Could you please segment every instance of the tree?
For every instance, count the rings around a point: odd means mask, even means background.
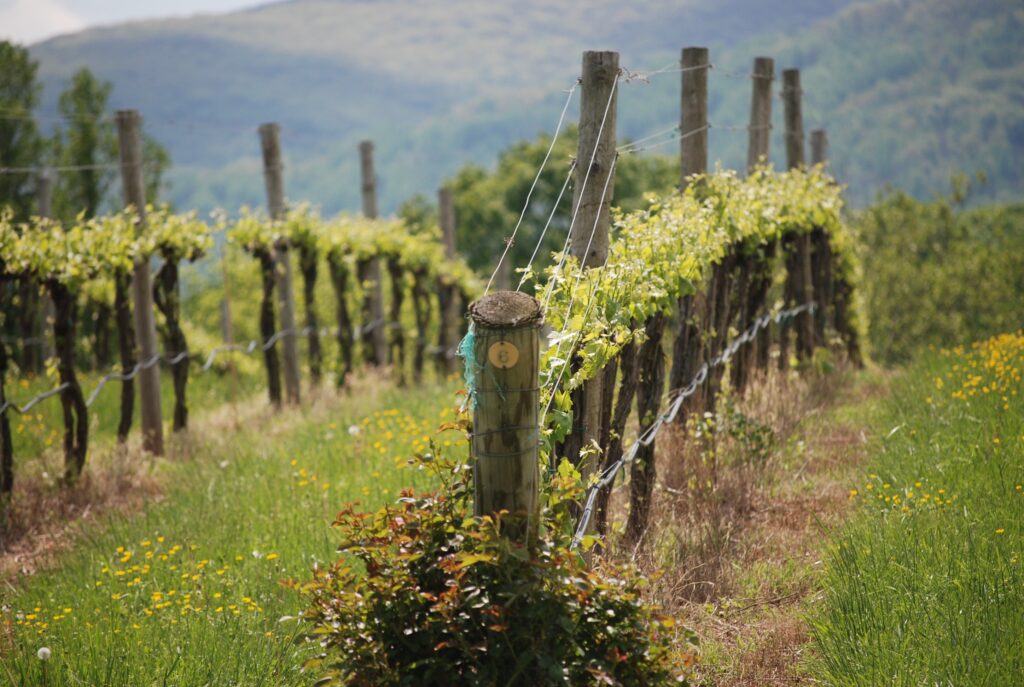
[[[60,96],[58,106],[65,123],[65,130],[56,132],[53,143],[57,158],[62,166],[73,167],[60,175],[56,200],[57,216],[67,221],[81,214],[89,220],[99,213],[117,173],[115,165],[119,159],[118,144],[113,122],[108,110],[108,104],[113,87],[109,81],[99,79],[86,67],[73,74],[69,87]],[[90,336],[97,366],[103,370],[111,364],[111,332],[113,303],[107,298],[88,299],[82,319],[86,333]],[[153,139],[143,135],[144,177],[148,202],[156,202],[165,170],[171,161],[168,152]]]
[[[0,167],[13,168],[31,168],[38,165],[42,144],[32,112],[38,104],[40,87],[36,81],[37,63],[30,59],[27,49],[6,41],[0,41]],[[29,171],[0,174],[0,206],[9,206],[13,211],[14,221],[25,221],[35,210],[36,187],[35,175]]]
[[[530,202],[507,258],[514,268],[521,269],[527,265],[549,217],[551,221],[533,266],[534,271],[546,265],[552,253],[562,250],[572,216],[573,178],[562,193],[576,151],[577,131],[571,126],[556,142],[549,159],[531,196],[530,189],[551,144],[551,135],[543,134],[531,141],[521,141],[501,152],[496,169],[492,173],[477,165],[466,165],[449,184],[453,190],[457,219],[457,244],[471,266],[489,275],[512,233],[529,194]],[[628,210],[645,206],[644,193],[668,193],[678,180],[678,162],[669,156],[646,156],[623,154],[617,164],[613,204]],[[513,286],[518,282],[518,277],[513,277]]]
[[[117,142],[113,124],[106,111],[112,87],[112,83],[97,79],[88,68],[83,68],[73,75],[70,85],[60,96],[58,106],[60,113],[65,120],[65,130],[57,133],[54,143],[60,165],[81,168],[67,171],[60,176],[56,201],[59,216],[67,220],[83,213],[87,220],[94,217],[99,211],[105,194],[115,176],[115,169],[105,167],[118,161]]]
[[[15,171],[0,172],[0,210],[9,206],[14,222],[26,221],[36,210],[37,177],[30,169],[38,166],[42,143],[32,112],[38,103],[40,88],[36,80],[37,63],[30,59],[27,49],[6,41],[0,41],[0,167],[9,168]],[[0,332],[9,337],[30,337],[38,334],[41,323],[38,292],[38,285],[28,278],[9,280],[0,284],[0,301],[3,305],[3,313],[0,317],[4,324]],[[14,361],[21,367],[37,371],[41,368],[41,350],[35,342],[15,349]],[[0,352],[0,357],[6,358],[5,352]]]
[[[417,193],[402,204],[398,211],[398,215],[403,221],[410,232],[416,234],[427,232],[436,231],[439,225],[438,208],[423,193]]]

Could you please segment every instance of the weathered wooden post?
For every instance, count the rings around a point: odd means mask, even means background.
[[[543,320],[542,308],[535,298],[518,292],[498,291],[483,297],[469,306],[472,325],[472,358],[465,361],[472,380],[473,430],[471,441],[474,475],[475,515],[491,515],[503,510],[509,513],[502,520],[505,535],[528,544],[536,534],[539,514],[539,335]]]
[[[752,85],[752,93],[750,117],[748,132],[748,147],[747,166],[748,172],[752,172],[757,165],[767,163],[769,158],[772,109],[771,93],[774,76],[774,60],[769,57],[758,57],[754,59],[751,77]]]
[[[803,126],[800,75],[799,69],[785,69],[783,73],[783,84],[782,97],[784,104],[785,140],[787,169],[795,169],[805,165],[804,136]]]
[[[52,332],[52,323],[55,316],[55,311],[52,299],[47,291],[42,296],[42,319],[40,333],[40,337],[42,341],[42,362],[44,363],[56,355]],[[38,215],[43,218],[52,218],[53,178],[49,170],[43,170],[37,178],[37,191]]]
[[[438,293],[440,320],[439,326],[437,368],[441,375],[449,375],[456,371],[457,363],[454,351],[459,337],[458,324],[459,326],[458,292],[456,286],[442,282],[438,284]],[[445,255],[450,261],[456,258],[456,220],[452,189],[443,187],[438,191],[439,217]]]
[[[752,173],[758,165],[769,163],[772,110],[772,86],[774,78],[774,60],[769,57],[756,57],[754,61],[751,75],[752,87],[751,109],[748,133],[748,173]],[[771,284],[771,272],[777,249],[777,241],[772,241],[761,248],[761,262],[755,266],[751,280],[748,319],[758,316],[767,304],[767,297]],[[738,357],[734,381],[740,390],[744,387],[752,370],[756,368],[763,370],[768,368],[771,343],[771,329],[762,329],[746,349]]]
[[[812,130],[810,135],[811,153],[811,165],[823,165],[827,163],[827,151],[828,145],[827,132],[822,128]]]
[[[707,110],[708,72],[710,68],[710,56],[707,47],[688,47],[682,51],[681,116],[681,132],[683,139],[681,166],[685,176],[707,172],[708,151],[708,127]],[[701,363],[711,358],[723,346],[730,313],[729,292],[736,261],[736,251],[730,251],[713,266],[703,294],[703,303],[699,303],[696,312],[703,311],[695,332],[681,338],[679,345],[691,342],[695,344],[693,354],[697,358],[693,364],[682,366],[688,368],[686,378],[677,381],[685,383]],[[700,393],[694,397],[691,407],[713,412],[718,389],[721,383],[722,371],[715,369],[709,373]],[[694,308],[681,308],[681,312],[685,310],[693,312]],[[692,181],[682,187],[683,191]]]
[[[288,401],[296,404],[300,402],[300,380],[297,343],[298,333],[295,326],[293,283],[289,240],[285,237],[276,243],[274,250],[276,288],[278,293],[281,327],[285,333],[281,338],[283,345],[283,373]],[[283,178],[283,163],[280,148],[279,136],[280,126],[275,123],[265,123],[259,127],[264,166],[264,174],[269,214],[273,222],[283,222],[286,217],[286,209]]]
[[[688,47],[683,49],[681,59],[682,75],[680,121],[681,142],[680,146],[681,174],[681,189],[685,190],[689,184],[689,176],[706,173],[708,161],[708,71],[710,67],[709,50],[703,47]]]
[[[833,259],[829,235],[821,228],[816,226],[811,233],[811,278],[813,294],[817,306],[813,319],[816,344],[823,344],[826,340],[826,334],[829,324],[832,319],[834,294],[833,273],[832,267]],[[827,151],[828,143],[826,130],[820,128],[812,130],[810,134],[811,156],[811,165],[827,165]]]
[[[681,191],[685,191],[689,184],[689,176],[706,172],[708,152],[707,73],[710,68],[709,50],[701,47],[683,48],[681,56],[681,69],[680,135]],[[684,387],[698,370],[705,356],[704,323],[707,319],[713,295],[710,287],[713,282],[710,278],[701,293],[680,297],[677,308],[678,318],[676,335],[673,342],[672,362],[669,372],[669,388],[674,390]],[[680,424],[685,423],[687,412],[681,412],[677,417]],[[687,403],[687,409],[698,406],[699,399],[695,398],[692,403]]]
[[[124,203],[128,207],[134,207],[139,219],[137,232],[145,232],[146,216],[146,204],[142,165],[142,152],[139,113],[135,110],[121,110],[116,113]],[[136,260],[132,280],[134,306],[133,317],[140,350],[140,361],[149,362],[157,355],[156,333],[151,280],[148,255]],[[159,363],[139,371],[139,379],[143,449],[157,455],[163,455],[163,430],[160,391],[160,376]]]
[[[384,314],[381,265],[379,257],[374,256],[359,261],[357,265],[358,277],[364,291],[362,341],[365,361],[376,366],[384,366],[387,362],[387,346],[386,335],[388,327],[384,320]],[[378,215],[376,189],[373,155],[374,147],[372,141],[363,141],[359,143],[363,216],[369,219],[375,219]]]
[[[805,166],[804,138],[801,97],[800,73],[798,69],[783,70],[783,91],[787,169],[796,169]],[[810,255],[811,251],[809,230],[790,237],[787,261],[790,306],[806,304],[811,298],[810,278],[811,266]],[[813,352],[814,342],[813,317],[810,312],[803,312],[796,317],[797,355],[802,360],[809,359]],[[788,340],[786,327],[780,327],[780,369],[788,367]]]
[[[581,96],[574,204],[575,221],[570,228],[570,254],[577,258],[583,269],[601,268],[607,260],[610,228],[610,207],[614,189],[614,168],[616,157],[617,87],[619,72],[619,53],[609,51],[585,51],[582,58]],[[596,452],[587,455],[586,451],[599,442],[601,434],[602,375],[598,374],[572,394],[573,412],[573,428],[564,445],[564,457],[577,466],[586,482],[594,473],[599,462]]]

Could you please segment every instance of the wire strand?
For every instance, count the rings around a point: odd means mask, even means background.
[[[579,199],[583,196],[592,173],[602,135],[607,121],[607,117],[619,83],[619,76],[617,76],[611,88],[601,121],[595,139],[595,143],[589,163],[582,183],[579,190]],[[546,294],[542,309],[546,313],[553,290],[554,282],[565,263],[569,244],[582,203],[577,203],[572,215],[567,233],[566,241],[549,283],[549,287]],[[611,177],[611,172],[605,182],[607,188],[607,182]]]
[[[663,426],[674,421],[685,400],[696,392],[713,368],[726,364],[742,346],[754,340],[759,332],[769,326],[772,322],[781,323],[806,311],[813,313],[817,306],[813,300],[796,307],[776,313],[775,315],[767,314],[757,318],[751,326],[729,344],[724,350],[709,361],[705,362],[688,384],[680,389],[669,391],[665,396],[672,399],[669,409],[659,415],[637,438],[630,447],[616,462],[602,470],[599,479],[589,488],[582,513],[570,545],[571,550],[577,548],[582,541],[590,522],[596,497],[600,490],[610,486],[621,469],[633,462],[641,446],[650,446]]]
[[[551,224],[567,188],[572,179],[576,166],[576,161],[572,160],[567,175],[546,222],[540,234],[532,254],[527,264],[522,277],[516,289],[517,292],[520,291],[529,276],[533,264],[542,245],[547,232]]]
[[[565,103],[563,107],[550,144],[528,192],[522,209],[511,236],[508,240],[495,268],[488,281],[483,295],[487,295],[499,270],[514,242],[516,236],[528,210],[533,193],[548,162],[559,136],[571,101],[579,82],[577,81],[569,90]]]

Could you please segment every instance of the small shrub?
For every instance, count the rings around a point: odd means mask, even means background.
[[[439,492],[417,496],[407,489],[397,503],[369,514],[344,509],[333,524],[343,536],[342,557],[328,569],[315,570],[313,580],[298,586],[312,604],[303,616],[308,626],[304,641],[318,643],[322,653],[307,662],[306,668],[324,675],[318,684],[371,686],[410,685],[641,685],[686,684],[684,671],[695,658],[695,637],[656,612],[641,599],[643,579],[630,569],[605,565],[589,571],[579,553],[569,549],[571,530],[568,502],[578,495],[578,477],[568,467],[554,477],[533,551],[501,536],[502,519],[472,515],[470,466],[427,456],[421,458],[443,481]]]

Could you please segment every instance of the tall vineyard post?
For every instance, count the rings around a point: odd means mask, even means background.
[[[474,381],[470,399],[473,409],[473,431],[470,439],[474,473],[474,508],[476,516],[494,515],[503,510],[502,530],[509,538],[528,544],[536,535],[539,516],[539,449],[540,443],[539,410],[539,337],[544,315],[536,298],[518,292],[498,291],[477,300],[469,308],[473,331],[473,352],[466,364]]]
[[[287,238],[279,238],[273,248],[274,256],[276,288],[278,295],[281,327],[285,334],[282,338],[283,358],[283,374],[287,399],[291,403],[298,404],[300,400],[300,382],[297,337],[295,322],[292,268],[289,242]],[[262,150],[267,201],[271,220],[276,223],[284,222],[287,213],[283,177],[283,163],[280,146],[280,126],[275,123],[264,123],[259,129]]]
[[[681,177],[680,189],[685,191],[692,176],[707,172],[708,146],[707,71],[710,67],[709,51],[705,48],[691,47],[682,50],[681,65],[680,133],[682,138],[680,147]],[[669,375],[669,387],[674,389],[682,387],[701,365],[706,355],[702,323],[705,319],[709,300],[708,288],[703,288],[698,293],[682,296],[679,300],[677,310],[677,328],[673,344],[672,362]],[[681,412],[678,417],[680,423],[684,423],[688,412]],[[697,407],[697,396],[689,406]]]
[[[771,127],[771,94],[775,61],[769,57],[758,57],[754,59],[751,76],[752,90],[748,137],[747,174],[755,173],[758,167],[768,163]],[[773,240],[763,246],[749,246],[742,267],[741,278],[745,281],[742,296],[741,328],[747,328],[766,306],[768,294],[771,284],[771,271],[777,248],[777,242]],[[764,329],[759,332],[756,339],[734,358],[732,373],[733,387],[740,393],[744,391],[754,368],[767,369],[770,345],[770,329]]]
[[[834,287],[833,265],[834,259],[828,234],[821,227],[814,227],[810,235],[811,247],[811,279],[814,299],[818,306],[814,314],[814,330],[816,343],[823,344],[827,341],[827,331],[833,319]],[[810,131],[811,166],[826,165],[828,140],[826,130],[820,128]]]
[[[772,88],[774,80],[774,60],[769,57],[758,57],[754,59],[751,77],[752,85],[751,111],[748,135],[748,173],[752,172],[758,164],[769,164],[769,159],[772,123]],[[772,335],[771,327],[760,330],[754,344],[743,354],[748,360],[746,366],[746,374],[755,367],[765,372],[769,366]],[[766,271],[774,261],[778,248],[778,240],[774,240],[765,247]],[[762,280],[756,288],[763,289],[761,307],[767,304],[767,292],[771,285],[769,272],[767,280]]]
[[[581,269],[601,268],[607,260],[609,244],[611,199],[614,191],[614,170],[616,154],[617,90],[619,74],[619,53],[609,51],[585,51],[582,58],[580,114],[574,199],[574,221],[571,227],[569,253],[579,261]],[[563,456],[578,468],[586,483],[596,471],[600,462],[596,451],[601,451],[602,427],[602,391],[603,373],[599,373],[572,392],[573,426],[563,445]],[[576,359],[576,351],[572,351],[566,364],[578,365],[583,363]]]
[[[360,259],[357,266],[358,277],[363,291],[363,318],[362,341],[364,361],[376,366],[384,366],[387,362],[386,328],[384,320],[382,272],[379,256],[371,256]],[[362,141],[359,145],[363,215],[370,220],[378,217],[378,210],[373,156],[374,146],[371,141]]]
[[[438,284],[438,295],[440,319],[437,358],[438,372],[445,376],[454,373],[457,369],[457,362],[454,351],[458,338],[458,288],[452,283],[446,283],[442,277]],[[456,217],[452,189],[444,187],[438,190],[439,218],[445,257],[450,260],[454,260],[457,254],[456,243]]]
[[[51,328],[55,314],[53,302],[48,293],[43,290],[41,311],[42,315],[39,336],[41,343],[43,364],[56,355]],[[37,208],[39,217],[48,219],[52,218],[53,182],[53,174],[48,170],[44,169],[37,177]]]
[[[120,163],[125,206],[134,207],[138,217],[137,232],[145,231],[146,206],[139,113],[134,110],[121,110],[116,113],[120,154]],[[151,279],[148,256],[142,256],[136,259],[132,280],[134,307],[134,323],[142,360],[149,360],[158,355]],[[143,449],[157,455],[163,455],[163,427],[161,405],[159,366],[153,365],[140,371],[139,378]]]
[[[787,169],[798,169],[805,165],[805,143],[803,126],[801,81],[799,69],[788,69],[783,71],[783,91]],[[787,289],[787,299],[791,305],[808,302],[811,296],[811,238],[809,232],[803,231],[786,237]],[[809,312],[803,312],[795,320],[797,355],[800,360],[810,359],[815,343],[813,325],[813,315]],[[787,327],[780,327],[780,369],[785,369],[789,363]]]
[[[852,306],[853,288],[846,276],[836,270],[835,254],[829,242],[828,247],[828,258],[824,298],[821,302],[831,307],[828,320],[845,349],[849,361],[859,368],[864,365],[857,331],[853,322],[851,310]],[[812,165],[828,165],[828,139],[825,129],[815,129],[811,134]],[[830,241],[826,234],[825,241]]]
[[[708,72],[710,68],[710,55],[707,47],[691,46],[681,50],[680,111],[680,157],[681,171],[680,188],[683,192],[693,181],[693,176],[706,173],[708,156]],[[646,432],[659,415],[665,383],[665,357],[662,350],[662,340],[667,322],[666,313],[658,312],[645,322],[645,339],[635,354],[637,409],[640,432]],[[713,301],[706,293],[703,302],[691,295],[679,299],[677,337],[673,348],[672,383],[682,387],[687,370],[697,369],[708,352],[701,331],[701,321],[695,315],[703,308],[706,318]],[[630,510],[626,526],[627,540],[634,543],[640,540],[647,528],[657,473],[656,462],[656,444],[654,440],[638,449],[630,474]]]

